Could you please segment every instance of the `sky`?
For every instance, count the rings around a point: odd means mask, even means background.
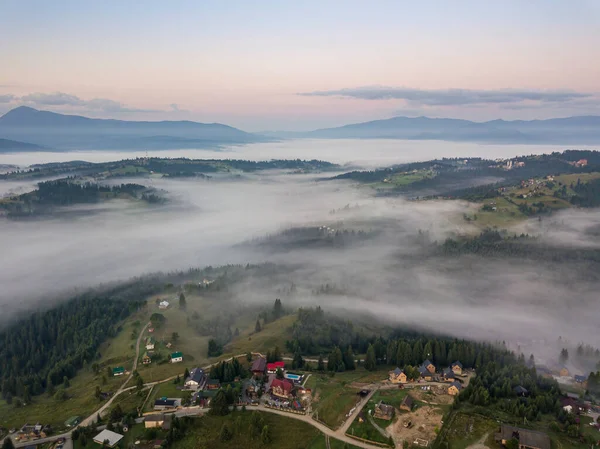
[[[600,3],[596,0],[506,0],[404,1],[306,0],[302,2],[225,0],[124,2],[120,1],[85,2],[60,0],[0,1],[0,114],[20,105],[86,116],[140,120],[190,120],[225,123],[249,131],[306,130],[403,115],[465,118],[474,120],[542,118],[600,114]]]

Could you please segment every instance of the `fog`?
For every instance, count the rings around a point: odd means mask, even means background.
[[[107,151],[14,153],[0,155],[0,164],[9,164],[25,166],[42,163],[81,160],[92,162],[104,162],[128,158],[143,157],[147,154],[156,157],[182,157],[204,159],[212,158],[219,159],[227,158],[232,159],[262,160],[275,159],[319,159],[341,164],[351,164],[360,167],[378,167],[393,164],[429,160],[437,158],[467,157],[498,158],[507,158],[525,154],[539,154],[565,150],[566,148],[554,145],[506,145],[437,141],[425,141],[386,139],[300,139],[275,142],[220,147],[213,150],[200,150],[178,149],[146,152],[142,151],[127,152]],[[595,149],[587,146],[578,146],[577,149]]]
[[[558,336],[600,346],[596,320],[600,310],[597,293],[599,284],[581,275],[581,267],[469,256],[449,258],[424,254],[420,239],[424,233],[431,243],[461,233],[477,232],[461,217],[471,206],[459,201],[410,202],[400,198],[374,198],[369,191],[345,182],[318,182],[318,175],[291,175],[280,172],[265,172],[234,178],[217,176],[209,180],[143,180],[168,194],[169,204],[155,207],[116,201],[99,205],[70,208],[48,219],[32,221],[0,220],[2,257],[0,264],[0,325],[11,321],[18,311],[35,309],[73,290],[157,271],[167,271],[221,264],[274,262],[290,269],[269,279],[251,279],[233,287],[237,300],[261,306],[272,301],[278,288],[294,282],[299,288],[296,296],[285,300],[294,305],[320,305],[326,310],[339,315],[369,315],[393,326],[412,326],[455,336],[527,344],[533,340],[555,342]],[[597,246],[600,212],[568,211],[543,220],[528,222],[513,230],[539,235],[540,242],[581,247]],[[252,243],[267,235],[302,226],[327,226],[339,230],[379,231],[369,238],[344,247],[276,248]],[[340,294],[316,296],[311,292],[325,283],[339,287]],[[412,154],[412,158],[428,159],[421,154]],[[356,155],[349,150],[347,162]],[[329,158],[315,153],[311,157]],[[375,156],[369,163],[378,163]]]

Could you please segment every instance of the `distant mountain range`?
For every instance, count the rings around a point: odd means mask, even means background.
[[[268,133],[271,137],[290,138],[326,138],[330,139],[349,138],[359,138],[424,140],[470,141],[487,143],[562,144],[600,144],[600,116],[581,116],[575,117],[526,121],[518,120],[514,121],[496,120],[485,122],[476,122],[458,119],[416,117],[418,118],[399,117],[354,124],[299,133],[280,132]]]
[[[36,145],[68,151],[77,149],[100,150],[163,149],[213,148],[226,144],[240,144],[270,140],[266,137],[248,133],[226,125],[216,123],[208,124],[189,121],[128,121],[108,119],[94,119],[81,116],[60,114],[47,111],[40,111],[29,107],[21,106],[10,111],[0,118],[0,137],[20,141],[26,141]]]
[[[48,150],[44,147],[29,143],[0,138],[0,152],[21,152],[44,151]]]
[[[570,145],[587,144],[600,144],[600,116],[586,116],[526,121],[519,120],[513,121],[498,120],[479,122],[456,119],[417,117],[397,117],[305,132],[278,132],[258,134],[249,133],[226,125],[216,123],[208,124],[189,121],[128,121],[108,119],[94,119],[81,116],[60,114],[21,106],[10,111],[0,118],[0,137],[16,143],[0,143],[0,152],[21,151],[33,151],[52,148],[56,151],[85,150],[144,150],[209,148],[218,149],[220,145],[260,142],[288,138],[314,138],[337,139],[343,138],[466,141],[487,143],[552,144]]]

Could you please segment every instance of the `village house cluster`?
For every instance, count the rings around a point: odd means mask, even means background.
[[[462,382],[458,379],[465,376],[462,363],[457,360],[445,369],[438,373],[434,364],[430,360],[426,360],[417,368],[420,375],[416,382],[444,382],[449,383],[447,390],[448,395],[457,396],[462,389]],[[410,381],[405,371],[398,367],[394,370],[389,372],[389,381],[394,384],[404,384]]]

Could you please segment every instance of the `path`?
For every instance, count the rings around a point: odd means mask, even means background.
[[[122,393],[136,387],[132,387],[124,388],[133,376],[133,372],[137,369],[137,365],[140,353],[140,344],[143,337],[144,333],[151,323],[149,321],[140,332],[136,344],[136,352],[131,372],[126,380],[110,399],[94,413],[80,423],[78,427],[81,426],[87,426],[94,423],[98,414],[102,415],[103,412],[113,403],[114,399]]]
[[[377,388],[375,388],[370,391],[370,393],[362,399],[355,408],[354,412],[352,413],[344,423],[336,432],[338,435],[342,434],[342,435],[346,434],[348,430],[355,418],[362,409],[373,396],[377,390]]]
[[[387,431],[381,428],[374,420],[371,415],[367,413],[367,417],[372,426],[384,437],[387,438],[390,436]]]
[[[480,438],[480,440],[473,444],[467,447],[466,449],[490,449],[489,447],[484,444],[489,435],[489,433],[486,434]]]

